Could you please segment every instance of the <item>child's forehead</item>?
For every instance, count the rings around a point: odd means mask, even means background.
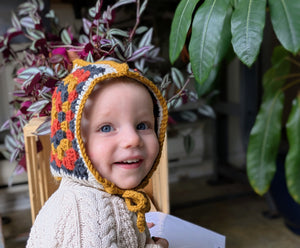
[[[147,86],[137,80],[125,77],[121,77],[123,78],[114,78],[106,80],[97,84],[96,84],[91,93],[88,97],[88,99],[92,99],[92,100],[101,96],[103,92],[107,93],[111,93],[113,95],[114,93],[119,95],[119,97],[125,97],[135,96],[127,93],[136,92],[144,92],[145,94],[150,96],[153,102],[153,97],[150,91]]]
[[[92,108],[95,111],[101,111],[102,114],[107,113],[114,107],[120,108],[131,105],[139,112],[146,106],[151,108],[152,111],[154,104],[154,100],[150,92],[147,87],[143,84],[134,80],[129,80],[117,79],[106,81],[104,84],[100,83],[94,87],[93,91],[88,97],[84,107],[84,113],[88,115],[92,113]],[[149,111],[149,109],[146,110]]]

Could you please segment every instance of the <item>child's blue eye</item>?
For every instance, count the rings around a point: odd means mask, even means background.
[[[100,130],[102,132],[111,132],[112,131],[112,127],[109,125],[105,125],[101,127]]]
[[[137,130],[144,130],[148,129],[148,125],[146,123],[142,122],[143,123],[139,123],[137,126]]]

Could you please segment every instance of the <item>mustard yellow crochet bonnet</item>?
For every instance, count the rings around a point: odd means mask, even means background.
[[[65,177],[79,181],[86,185],[98,188],[112,194],[119,195],[125,199],[127,206],[129,210],[137,213],[137,225],[140,231],[143,232],[146,224],[145,219],[145,213],[150,210],[150,206],[148,198],[139,189],[144,188],[148,183],[149,179],[157,167],[160,158],[167,125],[167,109],[166,102],[155,84],[138,73],[130,70],[126,63],[121,64],[113,61],[102,61],[91,63],[79,59],[73,61],[73,68],[71,72],[56,88],[52,97],[51,128],[51,151],[50,164],[52,174],[58,179]],[[104,79],[126,77],[134,79],[146,86],[153,95],[159,110],[157,134],[160,148],[159,154],[150,172],[136,188],[128,190],[121,189],[111,182],[101,176],[93,166],[86,152],[81,133],[81,123],[82,115],[85,104],[95,85],[101,83]]]

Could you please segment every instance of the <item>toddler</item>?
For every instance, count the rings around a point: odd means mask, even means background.
[[[99,247],[105,248],[114,247],[132,248],[145,247],[168,247],[168,242],[161,238],[150,238],[150,234],[145,221],[145,213],[150,210],[150,204],[148,198],[140,189],[144,188],[158,165],[162,149],[167,123],[167,106],[160,92],[152,82],[139,74],[130,70],[127,64],[121,64],[111,61],[102,61],[91,63],[80,60],[74,60],[72,71],[55,90],[52,100],[51,127],[51,156],[50,161],[51,171],[56,179],[61,180],[59,188],[48,200],[39,213],[31,230],[27,247],[52,248],[82,247],[86,248]]]

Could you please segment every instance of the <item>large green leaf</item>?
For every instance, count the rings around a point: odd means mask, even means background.
[[[215,64],[219,64],[223,59],[226,55],[231,46],[231,37],[232,39],[231,32],[231,21],[232,11],[232,7],[230,4],[227,10],[227,14],[224,21],[223,26],[221,33],[221,40],[217,48],[217,55],[215,60]]]
[[[247,153],[247,173],[251,185],[256,192],[261,195],[266,193],[276,170],[276,164],[275,162],[279,143],[281,136],[281,120],[283,105],[283,101],[284,97],[282,91],[273,98],[264,99],[266,100],[261,104],[259,113],[257,115],[255,124],[251,131]]]
[[[273,97],[276,93],[276,92],[282,88],[284,83],[285,83],[285,80],[279,80],[284,78],[289,72],[290,70],[290,63],[288,59],[290,53],[281,46],[278,46],[274,48],[271,60],[272,65],[272,69],[268,70],[265,74],[264,77],[272,79],[273,80],[263,80],[263,87],[264,91],[263,100],[263,102],[265,98]]]
[[[267,192],[273,177],[276,170],[276,159],[281,136],[281,120],[284,101],[284,95],[281,88],[289,71],[289,61],[285,59],[286,54],[282,53],[282,49],[275,49],[275,51],[272,62],[274,63],[272,68],[265,73],[263,80],[264,90],[264,94],[262,103],[254,125],[251,131],[250,136],[247,153],[247,173],[251,185],[256,192],[261,195]]]
[[[187,0],[182,0],[176,9],[173,19],[171,27],[171,31],[169,41],[169,54],[170,62],[173,64],[178,57],[184,46],[187,34],[191,24],[192,15],[196,5],[199,1],[200,0],[193,0],[185,1]]]
[[[226,16],[230,1],[228,0],[219,1],[217,0],[206,0],[197,11],[194,18],[192,26],[192,34],[190,43],[189,47],[189,51],[191,63],[194,75],[198,83],[202,84],[207,78],[214,64],[218,49],[222,38],[221,34],[224,26],[224,21]]]
[[[299,16],[300,10],[300,0],[269,0],[270,12],[271,19],[273,27],[277,37],[283,46],[289,51],[295,54],[299,51],[300,47],[300,20]]]
[[[292,197],[300,204],[300,182],[299,177],[300,179],[300,151],[299,153],[300,145],[300,94],[298,94],[298,97],[293,101],[293,105],[288,121],[286,125],[289,144],[289,150],[285,162],[286,178],[288,189]]]
[[[237,5],[232,15],[231,23],[232,37],[232,44],[235,52],[241,61],[248,66],[251,66],[254,62],[259,52],[261,43],[263,38],[263,31],[265,24],[266,0],[240,0]]]
[[[202,84],[196,83],[195,86],[198,96],[200,97],[208,92],[212,90],[215,80],[219,71],[220,64],[219,64],[225,56],[228,51],[229,50],[231,37],[230,22],[232,12],[232,8],[230,5],[227,12],[227,15],[225,19],[224,24],[221,35],[222,39],[217,49],[217,53],[216,55],[214,64],[207,78]]]

